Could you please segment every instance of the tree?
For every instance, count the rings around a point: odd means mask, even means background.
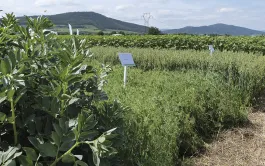
[[[160,30],[158,28],[154,27],[150,27],[148,30],[148,34],[151,35],[158,35],[162,34]]]
[[[125,32],[123,31],[119,31],[119,34],[125,35]]]
[[[103,36],[104,34],[104,32],[103,31],[99,31],[98,33],[97,31],[97,35]]]
[[[115,31],[113,31],[109,34],[112,35],[118,33]]]

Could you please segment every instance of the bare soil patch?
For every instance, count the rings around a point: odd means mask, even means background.
[[[249,115],[250,124],[245,127],[240,128],[236,128],[222,132],[213,143],[209,144],[205,154],[199,157],[192,159],[196,166],[265,166],[265,105],[265,101],[263,97],[260,105],[252,109]]]

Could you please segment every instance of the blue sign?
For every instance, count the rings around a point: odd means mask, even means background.
[[[121,62],[122,66],[135,66],[135,64],[131,53],[119,53],[118,56],[119,54],[119,58]]]

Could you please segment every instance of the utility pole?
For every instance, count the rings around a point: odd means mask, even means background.
[[[142,16],[143,20],[144,18],[145,33],[149,32],[148,31],[149,26],[149,22],[152,17],[153,16],[149,13],[144,13]]]

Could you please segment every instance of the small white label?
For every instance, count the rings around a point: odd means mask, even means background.
[[[214,51],[213,45],[209,45],[209,49],[211,52],[215,52]]]

